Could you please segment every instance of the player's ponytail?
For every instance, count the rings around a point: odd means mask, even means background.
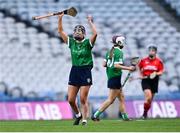
[[[112,59],[113,58],[114,50],[115,47],[120,47],[118,48],[122,49],[124,44],[125,38],[122,36],[121,35],[119,36],[115,35],[117,36],[113,36],[112,38],[112,42],[114,46],[111,48],[109,56],[109,59]]]
[[[112,59],[114,51],[114,46],[113,46],[110,51],[109,58]]]

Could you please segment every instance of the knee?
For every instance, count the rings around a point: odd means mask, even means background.
[[[68,97],[68,101],[70,105],[76,104],[75,103],[75,99],[69,98]]]
[[[152,99],[150,98],[148,98],[147,101],[150,105],[152,101]]]
[[[113,103],[115,99],[109,99],[107,100],[109,104],[112,104]]]
[[[120,101],[123,102],[125,98],[123,93],[120,97]]]
[[[80,100],[81,104],[84,105],[87,103],[87,98],[83,97],[81,97]]]

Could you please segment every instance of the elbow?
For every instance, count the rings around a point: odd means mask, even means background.
[[[62,37],[62,33],[58,31],[60,37]]]
[[[63,33],[63,31],[59,29],[58,28],[58,32],[61,37],[62,37]]]
[[[63,29],[62,28],[58,28],[58,33],[60,33],[60,35],[63,31]]]
[[[95,30],[93,34],[94,34],[94,35],[96,38],[98,34],[96,30]]]
[[[95,32],[97,31],[93,32],[93,38],[95,38],[96,40],[97,36],[97,32]]]
[[[119,64],[114,64],[114,68],[120,68]]]

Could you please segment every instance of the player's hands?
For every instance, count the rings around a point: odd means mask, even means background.
[[[62,13],[58,15],[60,19],[61,18],[64,16],[64,13]]]
[[[136,69],[136,67],[135,66],[131,66],[129,67],[130,71],[135,71]]]
[[[137,78],[140,79],[144,79],[144,77],[145,76],[141,75]]]
[[[93,22],[93,17],[90,15],[87,16],[88,22]]]
[[[150,79],[154,79],[157,75],[157,72],[152,72],[154,73],[151,73],[149,77]]]

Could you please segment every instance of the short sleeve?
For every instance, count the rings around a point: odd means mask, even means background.
[[[158,67],[158,71],[163,71],[164,70],[164,66],[162,61],[160,59]]]
[[[69,36],[68,35],[68,39],[67,44],[69,48],[70,48],[73,42],[73,38]]]
[[[123,64],[123,54],[121,50],[118,54],[115,54],[114,63],[115,64]]]
[[[88,39],[89,41],[90,46],[93,47],[93,46],[90,39]]]
[[[91,43],[90,39],[87,39],[87,41],[89,49],[92,49],[93,47],[92,43]]]
[[[143,63],[142,62],[144,61],[140,60],[138,66],[141,70]]]

